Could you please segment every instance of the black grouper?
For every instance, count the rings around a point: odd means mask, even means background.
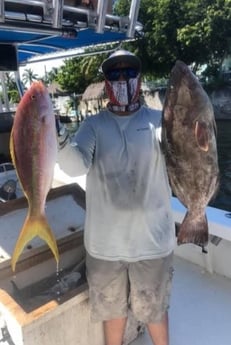
[[[218,189],[219,181],[219,173],[216,140],[216,126],[212,104],[197,78],[183,62],[177,61],[171,72],[169,82],[166,93],[162,117],[162,141],[170,184],[173,192],[187,209],[187,213],[179,229],[178,238],[178,244],[189,243],[193,243],[202,246],[206,245],[208,241],[208,224],[205,212],[205,208]]]

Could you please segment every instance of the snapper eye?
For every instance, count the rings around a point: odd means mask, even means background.
[[[31,94],[31,100],[35,100],[36,98],[37,97],[33,94],[32,96]]]

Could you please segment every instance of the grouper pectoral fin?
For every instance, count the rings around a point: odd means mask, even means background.
[[[37,236],[44,240],[50,248],[55,258],[57,263],[59,262],[59,255],[56,240],[48,223],[44,215],[40,215],[36,217],[32,217],[28,216],[27,217],[23,226],[20,234],[17,241],[12,257],[11,262],[12,270],[15,271],[16,263],[26,244],[30,241]]]
[[[206,123],[197,121],[195,125],[195,137],[198,145],[201,150],[206,152],[209,150],[209,146],[208,129]]]

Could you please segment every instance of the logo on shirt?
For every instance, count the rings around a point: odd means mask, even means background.
[[[137,131],[145,131],[151,129],[148,127],[141,127],[143,128],[138,128]]]

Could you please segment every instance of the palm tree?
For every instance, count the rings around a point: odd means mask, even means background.
[[[20,99],[19,91],[18,91],[15,80],[14,75],[11,73],[5,73],[5,80],[8,96],[10,103],[18,103]]]
[[[25,69],[23,73],[22,78],[23,82],[27,85],[28,84],[30,85],[34,80],[38,80],[39,78],[39,76],[33,72],[34,71],[30,68],[26,69]]]
[[[53,67],[48,73],[47,71],[47,76],[49,83],[51,83],[56,80],[58,71],[58,68],[57,67]]]
[[[97,72],[102,61],[103,61],[102,54],[100,55],[102,56],[95,55],[84,57],[80,62],[80,71],[85,78],[85,79],[89,80],[88,79],[92,82],[96,82],[99,81],[99,76]]]

